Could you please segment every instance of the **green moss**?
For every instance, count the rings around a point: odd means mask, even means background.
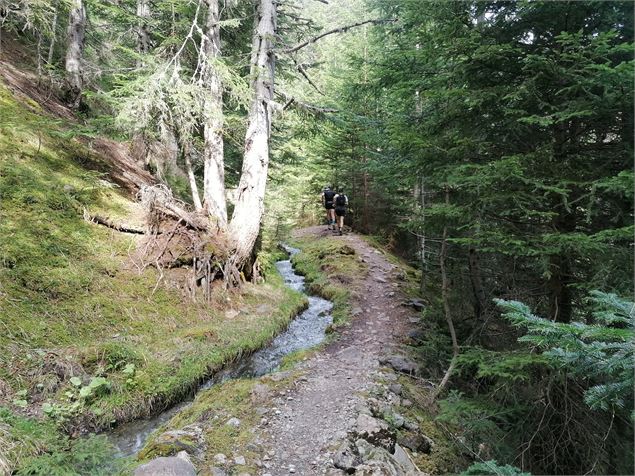
[[[342,241],[325,238],[302,238],[293,243],[303,251],[294,256],[293,263],[297,272],[304,275],[309,292],[319,295],[333,302],[333,322],[335,327],[346,323],[350,317],[350,296],[351,288],[359,278],[365,276],[368,268],[361,262],[353,249]]]

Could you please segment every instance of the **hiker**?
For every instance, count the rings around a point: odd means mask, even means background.
[[[344,217],[346,214],[346,208],[348,205],[348,197],[344,194],[344,190],[341,188],[339,188],[337,193],[334,197],[333,202],[334,200],[335,214],[337,217],[337,223],[340,237],[343,233],[343,227]],[[333,229],[335,232],[335,227]]]
[[[331,229],[335,230],[335,222],[336,224],[334,205],[334,199],[336,192],[332,190],[330,186],[326,186],[323,190],[322,197],[322,203],[326,210],[327,216],[327,229]]]

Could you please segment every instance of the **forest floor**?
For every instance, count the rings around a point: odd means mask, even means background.
[[[342,241],[354,249],[359,259],[367,263],[369,273],[349,285],[352,289],[352,318],[349,326],[343,327],[338,338],[298,365],[296,369],[304,374],[291,391],[273,401],[277,411],[261,425],[262,444],[267,450],[265,472],[273,475],[295,473],[304,475],[329,473],[336,474],[332,465],[335,450],[355,427],[360,407],[382,376],[379,362],[390,355],[402,353],[404,340],[419,319],[417,312],[402,305],[405,297],[400,288],[404,284],[395,277],[398,267],[391,263],[383,253],[372,247],[358,235],[349,234],[344,236],[334,236],[330,239]],[[295,231],[294,238],[327,237],[332,234],[322,225]]]

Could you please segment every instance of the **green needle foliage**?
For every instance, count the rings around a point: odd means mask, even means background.
[[[619,298],[615,295],[594,291],[590,298],[594,309],[587,323],[581,322],[566,324],[555,322],[533,315],[528,307],[520,302],[497,300],[497,304],[503,309],[503,316],[508,319],[516,326],[526,329],[527,334],[519,338],[519,342],[525,342],[540,350],[555,365],[578,377],[590,387],[584,391],[584,400],[591,409],[622,413],[632,410],[634,403],[633,397],[635,360],[635,304]]]

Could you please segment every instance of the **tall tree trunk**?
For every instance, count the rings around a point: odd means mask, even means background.
[[[269,141],[271,126],[274,83],[275,56],[273,52],[273,42],[276,32],[276,8],[274,0],[260,0],[254,28],[251,62],[251,69],[253,100],[250,108],[246,135],[242,170],[235,207],[230,226],[231,235],[235,245],[234,263],[239,267],[243,266],[249,258],[257,238],[264,211],[264,200],[269,160]]]
[[[444,225],[441,249],[439,256],[439,261],[442,280],[442,299],[445,316],[451,336],[453,355],[448,368],[441,382],[433,394],[433,399],[436,399],[445,388],[454,369],[459,355],[459,347],[449,304],[449,281],[447,275],[446,265],[447,251],[447,243],[448,233],[447,226]],[[449,205],[449,192],[446,188],[445,193],[445,204]]]
[[[51,31],[52,35],[51,40],[49,46],[47,58],[47,65],[51,65],[53,58],[56,40],[58,18],[59,2],[55,2],[54,7],[54,15],[53,15]]]
[[[468,251],[468,265],[473,294],[475,299],[475,316],[477,320],[480,320],[487,306],[487,300],[483,284],[482,276],[480,268],[480,261],[476,248],[470,247]]]
[[[137,17],[138,21],[137,34],[137,50],[140,56],[144,56],[149,52],[150,46],[150,37],[148,29],[148,22],[151,16],[150,4],[150,0],[137,0]],[[137,61],[137,67],[143,67],[143,59],[139,58]]]
[[[222,85],[220,77],[217,71],[217,63],[220,59],[221,49],[218,0],[208,0],[208,11],[206,25],[206,34],[203,38],[201,47],[203,66],[202,78],[208,89],[205,102],[204,137],[204,148],[203,152],[204,166],[204,189],[203,194],[205,210],[220,229],[225,229],[227,225],[227,212],[224,177],[224,146],[222,133],[223,123],[223,108]]]
[[[68,41],[65,64],[67,79],[68,95],[69,101],[74,108],[78,108],[81,102],[81,96],[83,87],[82,68],[82,63],[87,19],[85,6],[82,0],[72,0],[71,10],[70,8],[67,39]]]
[[[421,269],[420,292],[423,294],[425,290],[425,282],[426,284],[425,276],[427,269],[426,238],[424,227],[425,219],[425,180],[422,174],[420,175],[415,184],[413,194],[421,210],[421,215],[422,225],[417,235],[418,251]]]

